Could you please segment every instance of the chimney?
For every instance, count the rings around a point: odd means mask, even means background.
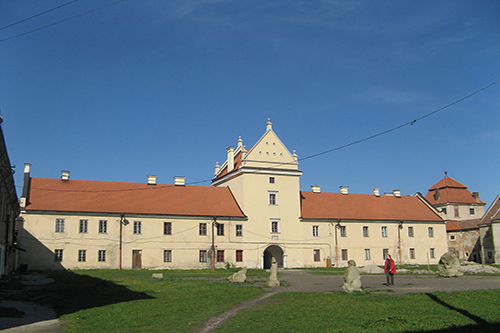
[[[21,208],[25,208],[27,203],[29,192],[30,178],[30,174],[31,164],[25,162],[24,167],[24,174],[22,192],[20,203]]]
[[[436,188],[434,193],[434,197],[433,195],[435,201],[438,201],[440,198],[440,194],[439,189]]]
[[[266,124],[266,131],[268,131],[272,130],[272,121],[271,123],[270,118],[268,118],[268,120]]]
[[[321,186],[319,185],[311,185],[311,191],[314,193],[321,193]]]
[[[230,172],[234,169],[234,147],[228,147],[227,150],[227,171]]]
[[[340,190],[341,194],[346,195],[348,194],[348,191],[349,187],[347,186],[340,186]]]
[[[61,170],[61,180],[66,181],[70,180],[69,179],[69,177],[70,171],[63,170],[62,172]]]
[[[177,176],[175,177],[174,178],[174,185],[177,186],[185,186],[185,177]]]
[[[157,183],[157,176],[155,175],[148,175],[147,178],[147,184],[150,185],[156,185]]]
[[[393,190],[393,192],[394,196],[400,198],[401,196],[401,191],[398,189],[397,189]]]
[[[378,188],[374,188],[373,190],[373,194],[377,197],[381,196],[380,195],[380,189]]]
[[[217,175],[220,170],[220,167],[219,162],[216,162],[214,175]]]
[[[479,196],[479,192],[473,192],[472,195],[473,193],[473,198],[476,203],[480,202]]]

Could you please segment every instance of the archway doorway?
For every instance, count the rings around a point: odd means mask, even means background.
[[[281,247],[276,245],[270,245],[265,249],[264,254],[264,263],[263,268],[268,270],[271,266],[273,256],[276,260],[279,268],[283,268],[283,255],[284,253]]]

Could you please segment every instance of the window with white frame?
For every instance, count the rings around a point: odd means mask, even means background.
[[[383,256],[382,256],[384,260],[386,259],[388,254],[389,254],[389,249],[385,248],[387,249],[383,249]]]
[[[275,184],[276,180],[275,177],[269,177],[269,183],[271,184]]]
[[[164,250],[163,253],[163,261],[166,262],[172,262],[172,250]]]
[[[317,225],[313,225],[312,227],[312,231],[313,237],[319,237],[319,226]]]
[[[224,224],[222,223],[216,223],[217,232],[217,236],[224,236]]]
[[[84,219],[81,219],[79,222],[79,233],[88,233],[88,220]]]
[[[382,237],[388,237],[387,226],[382,226],[381,229]]]
[[[363,237],[369,237],[369,227],[367,226],[363,226]]]
[[[199,253],[199,262],[207,262],[207,250],[200,250]]]
[[[242,262],[243,260],[243,250],[236,250],[236,262]]]
[[[411,226],[409,226],[408,229],[408,237],[414,237],[414,228]]]
[[[269,201],[269,205],[278,205],[278,192],[276,191],[269,191],[268,193]]]
[[[240,237],[244,236],[243,235],[243,225],[239,224],[237,224],[236,227],[235,232],[235,236]]]
[[[435,248],[430,248],[430,258],[434,259],[435,257]]]
[[[364,249],[364,259],[366,260],[370,260],[370,249]]]
[[[415,250],[414,248],[410,248],[409,251],[409,258],[411,259],[415,259]]]
[[[133,234],[139,235],[137,234],[142,234],[142,222],[140,221],[134,221],[134,223]]]
[[[106,260],[106,250],[98,250],[98,262],[105,262]]]
[[[428,236],[430,237],[434,237],[434,231],[433,227],[428,227]]]
[[[78,250],[78,261],[81,262],[85,262],[86,260],[86,250]]]
[[[65,220],[63,219],[56,219],[55,232],[58,233],[64,233],[65,227]]]
[[[347,237],[346,228],[346,226],[339,226],[340,234],[341,237]]]
[[[470,215],[475,215],[475,208],[469,208],[469,211]]]
[[[99,222],[99,226],[98,233],[101,234],[106,234],[107,232],[107,220],[100,220]]]
[[[279,219],[272,219],[271,222],[271,233],[276,234],[280,233]]]
[[[455,240],[456,236],[455,238],[455,235],[450,235],[450,240]]]
[[[60,262],[63,260],[63,249],[55,249],[54,251],[55,257],[55,261]]]
[[[199,235],[203,235],[203,236],[207,235],[207,223],[199,223]]]
[[[171,235],[172,233],[172,222],[164,222],[164,235]]]
[[[342,249],[341,252],[341,257],[343,261],[347,261],[348,259],[348,250],[346,249]]]

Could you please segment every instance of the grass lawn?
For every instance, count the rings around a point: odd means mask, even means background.
[[[259,297],[267,292],[260,287],[269,274],[262,270],[248,270],[249,279],[260,281],[243,285],[227,283],[224,279],[237,270],[212,270],[182,271],[110,270],[60,271],[44,272],[57,280],[37,291],[21,289],[17,300],[33,301],[53,307],[64,322],[66,332],[191,332],[200,327],[210,318],[224,312],[235,305]],[[444,332],[466,331],[471,332],[500,332],[500,290],[490,290],[444,293],[395,295],[366,292],[350,294],[340,292],[324,293],[289,293],[284,287],[283,292],[269,298],[255,306],[241,312],[224,323],[217,331],[226,332],[411,332],[437,330]],[[152,273],[164,273],[164,279],[152,279]]]

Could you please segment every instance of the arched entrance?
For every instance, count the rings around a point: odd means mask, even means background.
[[[278,266],[278,267],[282,268],[283,266],[283,255],[284,253],[281,247],[276,245],[269,245],[265,250],[263,255],[264,263],[263,268],[268,270],[271,266],[272,260],[272,256],[276,259]]]

